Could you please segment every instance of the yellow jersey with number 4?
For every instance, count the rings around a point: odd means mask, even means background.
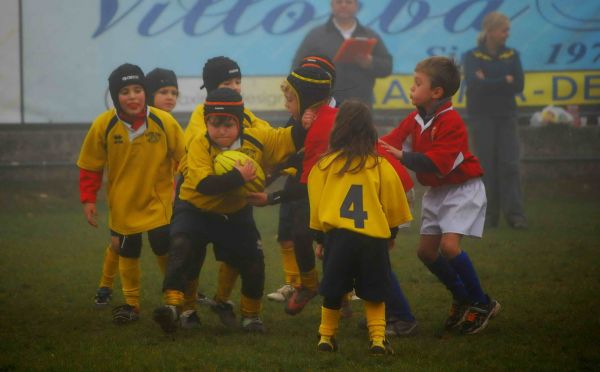
[[[312,169],[308,178],[308,188],[310,207],[310,228],[316,230],[324,232],[334,229],[345,229],[376,238],[391,238],[390,229],[412,220],[405,193],[400,180],[394,169],[388,161],[381,157],[369,157],[364,168],[356,173],[347,172],[342,175],[337,174],[345,162],[345,158],[338,157],[340,153],[336,152],[321,159]],[[357,163],[359,159],[355,159],[353,164]]]
[[[173,187],[174,177],[173,162],[178,162],[184,156],[184,137],[182,129],[174,118],[167,112],[150,107],[145,125],[134,132],[118,118],[114,109],[107,111],[96,118],[84,139],[77,165],[83,169],[96,172],[105,170],[108,181],[107,194],[109,213],[109,228],[115,232],[126,235],[144,232],[170,223],[172,213]]]

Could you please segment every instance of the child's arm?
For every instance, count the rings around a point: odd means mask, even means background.
[[[102,171],[98,172],[89,171],[82,168],[80,168],[79,184],[80,196],[80,200],[83,205],[84,216],[89,224],[94,227],[98,227],[97,218],[97,212],[96,205],[97,193],[101,186],[103,173]]]
[[[242,166],[238,160],[232,170],[222,175],[209,175],[204,178],[197,184],[196,189],[199,192],[206,195],[215,195],[232,190],[242,186],[247,182],[256,178],[255,169],[253,163],[249,161]]]

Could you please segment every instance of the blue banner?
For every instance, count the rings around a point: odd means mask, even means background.
[[[282,76],[288,73],[295,50],[310,29],[326,21],[330,12],[330,0],[95,0],[81,1],[59,0],[47,1],[23,0],[22,7],[24,90],[26,121],[88,121],[103,109],[106,78],[112,69],[123,62],[137,63],[146,71],[158,66],[173,69],[181,77],[199,77],[205,60],[216,55],[226,55],[238,61],[245,76]],[[525,71],[556,71],[599,70],[600,61],[600,1],[578,0],[367,0],[360,2],[359,21],[379,33],[394,59],[394,74],[409,74],[418,61],[430,55],[450,55],[458,58],[475,45],[482,18],[490,11],[501,11],[512,19],[511,35],[507,44],[519,50]],[[66,111],[63,105],[78,102]]]

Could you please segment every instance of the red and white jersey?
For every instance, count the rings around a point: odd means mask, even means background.
[[[462,118],[452,107],[453,103],[449,102],[440,106],[433,117],[425,123],[417,111],[412,112],[393,130],[381,139],[396,148],[402,148],[405,140],[410,139],[412,146],[412,151],[421,153],[431,159],[439,172],[420,172],[416,173],[417,178],[422,185],[433,187],[454,184],[461,184],[470,179],[483,176],[483,171],[477,158],[469,151],[467,130]]]

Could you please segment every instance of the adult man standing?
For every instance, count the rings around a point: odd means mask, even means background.
[[[373,89],[376,78],[382,78],[390,75],[392,71],[392,58],[379,35],[372,30],[360,24],[356,17],[358,6],[357,0],[331,0],[332,15],[326,23],[316,27],[309,32],[298,49],[293,60],[292,68],[298,66],[304,56],[313,55],[324,55],[333,59],[343,42],[350,38],[373,38],[377,40],[371,54],[365,55],[358,55],[352,60],[348,62],[335,62],[336,68],[336,81],[333,92],[335,99],[340,103],[350,98],[356,98],[371,106],[374,102]]]

